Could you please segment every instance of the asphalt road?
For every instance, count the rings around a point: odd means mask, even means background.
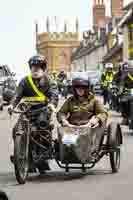
[[[124,143],[121,149],[122,154],[121,157],[121,167],[119,173],[115,174],[112,174],[108,157],[103,158],[93,169],[89,170],[84,174],[79,170],[71,170],[68,174],[58,167],[54,161],[50,162],[51,171],[45,175],[41,177],[37,175],[33,175],[29,177],[27,183],[24,185],[18,185],[15,178],[13,165],[11,164],[9,159],[10,151],[11,132],[10,130],[11,126],[10,119],[5,111],[0,113],[0,128],[1,126],[0,140],[0,189],[4,189],[8,195],[10,200],[26,200],[30,199],[34,200],[38,199],[39,200],[45,199],[52,200],[80,200],[84,199],[99,200],[126,200],[132,199],[133,187],[133,136],[126,127],[122,127],[124,139]],[[120,121],[120,116],[113,112],[113,119]]]

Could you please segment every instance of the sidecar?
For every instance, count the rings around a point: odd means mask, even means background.
[[[120,167],[120,149],[122,142],[122,135],[120,125],[116,123],[112,122],[107,126],[95,128],[90,128],[83,126],[64,127],[60,126],[58,128],[58,149],[56,145],[55,152],[56,150],[55,157],[56,161],[59,166],[59,167],[64,168],[68,173],[70,169],[80,169],[84,172],[88,169],[93,168],[98,161],[103,157],[106,156],[109,158],[111,167],[113,173],[118,172],[118,171]]]

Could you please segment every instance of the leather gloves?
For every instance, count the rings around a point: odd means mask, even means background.
[[[65,126],[70,126],[69,122],[65,119],[62,120],[62,125]]]
[[[88,127],[93,128],[95,128],[99,126],[100,124],[100,120],[95,116],[94,116],[89,120],[88,125]]]
[[[54,105],[52,104],[48,104],[48,108],[53,112],[56,112],[56,109]]]
[[[10,115],[11,113],[11,112],[13,109],[13,105],[10,104],[7,108],[7,111]]]

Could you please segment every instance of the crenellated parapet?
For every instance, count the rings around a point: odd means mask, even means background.
[[[69,32],[59,32],[61,33],[56,32],[50,33],[51,32],[47,33],[49,32],[43,32],[45,33],[38,34],[37,39],[37,43],[44,42],[51,42],[49,41],[53,42],[56,41],[54,42],[63,41],[61,42],[65,41],[63,42],[67,41],[69,42],[71,41],[75,41],[75,40],[77,41],[79,36],[78,35],[77,33]]]
[[[66,71],[70,71],[71,69],[71,57],[73,49],[78,48],[80,44],[79,37],[79,25],[78,20],[76,17],[75,24],[75,31],[69,31],[69,28],[67,22],[65,21],[64,25],[61,31],[59,33],[58,27],[59,27],[56,20],[56,16],[55,19],[55,25],[53,29],[51,22],[50,24],[50,20],[47,16],[46,25],[46,29],[45,31],[41,33],[39,32],[37,24],[36,25],[36,48],[37,52],[41,54],[46,56],[48,61],[48,70],[51,71],[56,70],[54,71],[59,71],[62,69],[64,69]]]
[[[73,31],[68,31],[68,25],[65,20],[64,25],[63,31],[59,32],[58,30],[52,31],[51,30],[51,26],[53,25],[51,25],[49,17],[47,17],[46,22],[46,31],[45,31],[41,33],[39,31],[38,25],[36,22],[36,28],[35,26],[36,32],[36,40],[37,44],[41,42],[60,41],[70,41],[68,42],[72,41],[77,40],[75,41],[79,40],[79,25],[78,18],[76,18],[75,23],[75,31],[71,32]],[[55,20],[55,26],[58,27],[57,23]],[[56,19],[56,17],[54,18]]]

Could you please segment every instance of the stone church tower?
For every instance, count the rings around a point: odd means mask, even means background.
[[[48,61],[48,71],[50,72],[55,71],[60,72],[58,71],[63,70],[67,72],[71,71],[71,59],[72,53],[75,48],[79,47],[80,43],[79,38],[79,26],[78,19],[76,19],[75,24],[75,32],[68,32],[68,28],[66,23],[64,23],[64,30],[61,32],[51,32],[50,28],[51,24],[50,23],[49,18],[47,18],[46,23],[46,32],[40,33],[38,31],[38,26],[36,23],[36,47],[37,53],[41,54],[46,56]]]
[[[104,27],[106,22],[105,11],[105,7],[104,0],[94,0],[93,5],[93,27],[94,31],[96,31],[100,28]]]

